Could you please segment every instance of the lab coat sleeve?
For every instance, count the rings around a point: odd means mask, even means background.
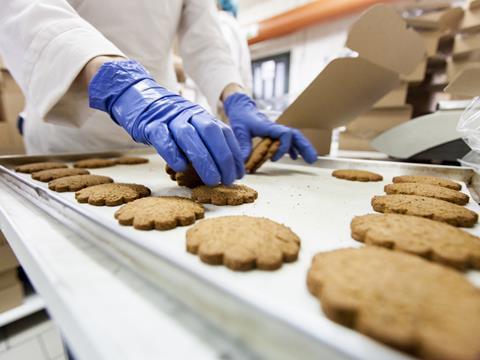
[[[221,32],[214,1],[196,0],[185,0],[178,34],[179,36],[179,48],[186,72],[195,82],[205,96],[212,110],[216,108],[223,89],[229,84],[234,82],[243,86],[239,72],[232,59],[229,48]]]
[[[70,5],[64,0],[7,0],[0,7],[0,52],[8,69],[21,88],[26,98],[26,117],[43,119],[71,88],[75,79],[89,60],[100,55],[122,55],[121,51],[92,26],[80,17]],[[77,88],[76,96],[87,96],[85,88],[82,95]],[[63,121],[68,122],[68,117],[63,117]]]

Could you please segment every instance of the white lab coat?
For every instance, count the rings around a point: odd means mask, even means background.
[[[252,79],[251,58],[246,37],[235,18],[231,13],[224,11],[219,11],[218,16],[222,33],[229,47],[232,58],[236,66],[240,73],[242,83],[250,94],[251,93],[252,87]]]
[[[75,80],[86,63],[92,58],[99,55],[123,55],[139,61],[147,68],[161,85],[173,91],[178,91],[172,59],[171,49],[174,38],[178,36],[180,54],[184,60],[185,71],[193,78],[207,98],[210,105],[214,108],[224,87],[230,83],[242,83],[218,24],[217,13],[213,0],[144,0],[140,1],[92,0],[7,0],[0,8],[0,52],[7,66],[18,83],[26,97],[25,121],[25,142],[28,153],[77,152],[132,148],[137,146],[125,131],[114,123],[107,114],[88,108],[88,93]]]

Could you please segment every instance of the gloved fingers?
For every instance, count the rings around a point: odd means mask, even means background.
[[[294,148],[296,147],[292,146],[289,151],[289,156],[290,154],[291,159],[296,160],[298,157],[298,151]]]
[[[220,171],[222,184],[231,185],[237,177],[235,162],[232,152],[221,128],[222,124],[206,113],[199,113],[192,116],[190,122],[196,130],[215,162]]]
[[[239,179],[243,177],[245,173],[244,158],[239,144],[231,128],[223,124],[222,130],[228,145],[232,152],[235,164],[237,179]],[[249,141],[249,145],[251,149],[251,141]]]
[[[177,172],[182,172],[186,170],[188,162],[173,139],[166,123],[159,122],[155,122],[146,126],[151,128],[146,131],[148,135],[148,141],[157,151],[172,169]]]
[[[194,127],[188,122],[189,118],[192,114],[189,112],[185,112],[170,122],[169,127],[178,145],[186,156],[202,180],[206,185],[213,186],[219,184],[221,180],[221,175],[213,158]]]
[[[233,132],[237,141],[239,145],[242,159],[245,162],[248,158],[250,155],[252,151],[252,139],[248,129],[247,129],[243,127],[237,126],[233,128]]]
[[[277,161],[290,150],[292,143],[292,133],[293,132],[289,131],[284,133],[279,137],[280,143],[279,149],[276,152],[272,157],[271,161]]]
[[[292,144],[298,151],[301,155],[304,160],[308,163],[314,163],[317,159],[317,151],[307,138],[297,129],[292,129]]]

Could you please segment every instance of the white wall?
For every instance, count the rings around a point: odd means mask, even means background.
[[[269,18],[304,4],[309,2],[312,0],[239,0],[239,13],[238,20],[241,26],[245,26],[259,21],[264,19]]]
[[[283,37],[257,43],[250,47],[252,59],[256,59],[289,51],[291,52],[290,75],[289,81],[290,85],[289,89],[291,100],[301,93],[304,89],[333,58],[343,51],[347,32],[350,26],[361,13],[357,14],[312,26],[305,29]],[[266,13],[282,12],[286,10],[279,11],[280,3],[284,6],[308,2],[303,0],[279,0],[275,1],[264,1],[259,3],[248,9],[253,19],[258,19],[249,22],[248,13],[242,15],[244,24],[257,21],[260,16],[270,17]],[[259,13],[260,8],[266,10]]]

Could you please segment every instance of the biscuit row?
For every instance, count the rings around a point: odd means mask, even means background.
[[[469,202],[468,195],[459,192],[461,185],[446,179],[422,176],[402,176],[393,178],[393,184],[384,186],[385,196],[374,196],[371,202],[373,209],[384,214],[371,214],[355,217],[350,224],[352,238],[369,246],[358,249],[343,249],[320,253],[313,258],[307,277],[308,290],[319,299],[324,313],[331,319],[387,344],[425,359],[477,359],[480,355],[480,292],[460,273],[452,269],[465,270],[469,268],[480,269],[480,239],[458,228],[458,226],[473,227],[478,219],[477,214],[461,206]],[[384,178],[380,175],[362,171],[348,170],[331,174],[336,177],[359,181],[379,181]]]
[[[384,189],[387,195],[373,197],[372,209],[386,214],[372,214],[355,217],[351,223],[352,238],[369,246],[358,249],[343,249],[319,253],[314,257],[307,275],[307,285],[310,292],[318,298],[326,316],[332,320],[399,349],[426,359],[477,359],[480,353],[480,293],[462,274],[451,269],[480,268],[480,239],[454,226],[473,226],[477,221],[477,214],[459,205],[468,204],[468,196],[459,192],[461,186],[449,180],[425,177],[398,177]],[[187,251],[198,255],[203,262],[214,265],[224,265],[233,270],[248,270],[255,268],[266,270],[278,269],[282,263],[297,260],[301,240],[290,228],[267,219],[245,216],[228,216],[203,220],[188,230],[186,236]],[[180,225],[189,225],[204,217],[204,207],[196,201],[224,205],[235,205],[244,201],[255,201],[257,194],[253,189],[240,185],[241,189],[197,187],[191,192],[193,200],[177,197],[149,197],[141,185],[127,184],[115,184],[111,178],[102,185],[88,186],[76,193],[76,200],[93,204],[100,198],[109,197],[98,193],[98,188],[110,188],[107,193],[128,187],[140,197],[121,207],[114,215],[120,224],[133,226],[143,230],[157,229],[164,230]],[[336,172],[334,176],[357,181],[381,181],[381,175],[366,172],[356,173],[349,170]],[[89,176],[83,173],[74,176]]]

